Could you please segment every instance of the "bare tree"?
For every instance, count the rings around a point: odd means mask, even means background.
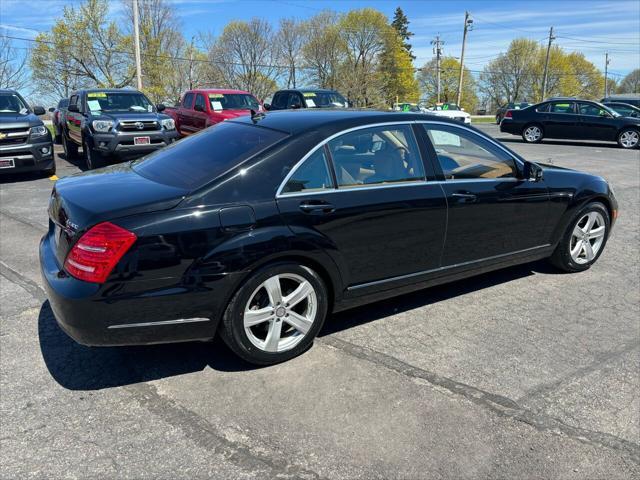
[[[0,88],[21,89],[27,85],[29,78],[27,67],[27,60],[28,56],[26,52],[20,50],[13,45],[11,39],[4,37],[0,37]]]
[[[301,54],[305,36],[303,26],[294,19],[281,19],[277,36],[278,56],[282,64],[288,66],[287,88],[291,87],[295,88],[297,83],[296,78],[296,69],[299,65],[301,61]]]

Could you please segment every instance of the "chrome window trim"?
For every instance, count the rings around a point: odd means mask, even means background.
[[[479,181],[524,181],[516,177],[499,178],[487,178],[440,180],[433,180],[417,179],[413,181],[409,181],[386,184],[375,184],[360,186],[335,187],[311,192],[300,192],[282,193],[283,188],[300,166],[320,148],[335,138],[354,131],[384,126],[424,124],[443,125],[467,131],[490,143],[504,152],[520,167],[524,167],[524,163],[503,146],[491,138],[469,128],[464,124],[456,124],[434,120],[413,120],[407,121],[384,122],[353,127],[338,132],[328,137],[314,147],[298,161],[294,165],[278,187],[275,198],[282,198],[324,194],[338,192],[350,192],[356,190],[368,190],[409,186],[424,185],[478,182]]]

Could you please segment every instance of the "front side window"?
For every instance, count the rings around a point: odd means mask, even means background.
[[[492,179],[517,177],[517,171],[514,160],[505,152],[472,132],[452,126],[438,125],[423,125],[428,137],[436,152],[438,160],[446,180],[469,179]]]
[[[584,103],[579,103],[578,106],[579,112],[581,115],[594,116],[604,116],[606,113],[604,109],[592,104]]]
[[[296,93],[291,93],[290,92],[288,101],[287,108],[301,108],[302,106],[299,95]]]
[[[304,162],[293,174],[282,189],[282,193],[311,192],[324,190],[333,188],[333,183],[329,171],[324,148],[320,148],[304,161]]]
[[[328,145],[331,153],[338,183],[338,187],[348,187],[424,180],[425,176],[421,159],[411,126],[407,125],[394,125],[396,126],[375,127],[359,130],[345,134],[330,141]]]
[[[205,108],[205,99],[203,95],[201,94],[197,94],[195,104],[195,106],[200,106],[204,112]]]
[[[552,113],[556,113],[573,114],[574,112],[574,104],[570,102],[563,102],[561,103],[554,103],[550,104],[550,109],[548,110]]]
[[[92,112],[153,112],[153,106],[146,96],[141,93],[133,92],[88,92],[86,101],[88,109]]]
[[[193,103],[193,93],[187,93],[184,97],[182,105],[185,108],[191,108],[191,107]]]

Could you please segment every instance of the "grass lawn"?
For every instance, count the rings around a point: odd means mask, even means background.
[[[472,124],[485,123],[495,123],[495,117],[491,116],[472,116],[471,119]]]

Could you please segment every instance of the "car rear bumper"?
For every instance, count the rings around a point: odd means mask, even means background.
[[[0,148],[0,174],[5,174],[47,170],[52,169],[55,165],[53,153],[53,144],[50,138],[46,138],[43,142],[34,142],[26,144]]]
[[[151,295],[149,291],[139,295],[122,295],[115,300],[102,285],[80,281],[70,276],[60,268],[52,246],[52,235],[48,233],[42,238],[39,249],[41,273],[49,302],[57,322],[61,328],[78,343],[89,346],[105,346],[138,345],[212,339],[215,334],[218,320],[207,317],[203,311],[200,316],[181,317],[174,305],[185,305],[185,299],[179,295],[189,295],[189,291],[179,291],[175,288],[168,294],[160,296]]]
[[[521,133],[521,129],[520,125],[516,124],[512,121],[508,119],[504,118],[503,118],[500,124],[500,131],[505,133],[509,133],[515,135],[520,135]]]

